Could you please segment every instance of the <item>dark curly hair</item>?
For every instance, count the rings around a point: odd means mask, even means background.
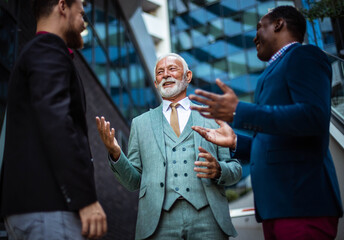
[[[49,16],[49,15],[52,11],[53,7],[57,5],[59,1],[60,0],[32,0],[31,5],[32,3],[32,8],[34,16],[37,22],[41,17],[44,17]],[[76,0],[65,0],[66,3],[69,8],[75,1]]]
[[[278,6],[270,11],[266,16],[270,21],[274,21],[280,18],[284,19],[285,20],[287,24],[287,28],[292,35],[296,38],[298,42],[302,43],[303,42],[306,30],[306,22],[305,18],[300,11],[298,11],[295,7],[291,6]]]

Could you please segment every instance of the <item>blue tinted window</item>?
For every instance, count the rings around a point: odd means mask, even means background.
[[[236,16],[232,16],[226,17],[224,19],[224,32],[226,36],[231,36],[236,35],[242,32],[242,20],[240,15],[234,15]]]
[[[208,40],[207,27],[205,26],[201,26],[201,27],[193,29],[191,33],[192,33],[192,38],[193,46],[196,47],[200,47],[204,45],[208,44]]]
[[[236,35],[238,36],[228,38],[226,39],[227,47],[228,54],[232,54],[237,52],[240,51],[244,50],[244,46],[243,39],[242,35]]]
[[[211,59],[217,59],[225,57],[227,55],[226,42],[224,40],[220,40],[210,45],[209,46],[208,51],[211,57]]]
[[[248,67],[248,71],[251,73],[260,73],[265,68],[265,64],[260,60],[259,60],[257,56],[257,52],[255,48],[251,49],[250,48],[247,52],[247,57],[248,61],[247,63]]]
[[[180,32],[178,35],[179,51],[182,51],[188,49],[192,47],[192,42],[191,37],[189,32]]]
[[[190,12],[189,15],[191,22],[192,26],[195,27],[205,24],[207,20],[206,18],[207,14],[206,10],[202,8],[195,10]]]
[[[224,32],[223,28],[223,19],[221,18],[217,19],[216,19],[210,22],[209,23],[209,40],[212,41],[213,41],[218,38],[222,36],[223,36]]]
[[[189,28],[189,16],[186,14],[182,14],[184,15],[179,16],[178,15],[175,19],[176,26],[175,24],[177,31],[181,31],[185,30]]]
[[[255,8],[251,8],[246,10],[245,10],[243,15],[244,31],[253,30],[251,29],[256,29],[256,28],[258,21],[258,16]]]
[[[246,48],[250,48],[255,47],[255,45],[253,41],[253,38],[254,40],[256,34],[256,30],[248,32],[247,31],[244,35],[245,46]]]
[[[235,78],[241,75],[243,75],[247,73],[246,65],[246,61],[244,52],[240,52],[240,53],[229,55],[227,58],[229,69],[229,74],[230,78]]]

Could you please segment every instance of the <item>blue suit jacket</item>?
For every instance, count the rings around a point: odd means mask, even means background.
[[[330,100],[332,71],[331,66],[325,54],[317,47],[309,45],[294,44],[278,59],[266,68],[258,80],[254,104],[241,102],[238,104],[233,124],[234,128],[253,130],[255,135],[251,138],[238,135],[238,139],[236,152],[233,156],[240,159],[250,159],[251,165],[251,176],[258,221],[263,220],[277,218],[319,216],[342,216],[342,208],[338,184],[334,166],[328,147],[329,143],[329,124],[331,112],[331,104]]]
[[[110,161],[111,167],[116,177],[123,186],[132,191],[140,189],[137,223],[136,228],[136,239],[144,239],[153,234],[159,222],[165,196],[166,178],[166,161],[167,161],[163,128],[164,116],[162,112],[162,104],[160,106],[133,119],[131,129],[129,141],[129,148],[127,157],[122,153],[117,162]],[[195,151],[195,161],[199,152],[198,147],[201,146],[208,151],[218,160],[222,171],[220,179],[217,181],[211,179],[201,178],[202,184],[211,209],[217,222],[222,230],[229,236],[237,236],[236,232],[231,222],[229,214],[228,202],[225,196],[225,191],[224,187],[231,185],[239,181],[241,176],[241,167],[238,161],[230,158],[228,148],[223,148],[204,140],[199,134],[194,133]],[[218,127],[215,121],[203,118],[198,112],[192,111],[192,115],[193,125],[214,128]]]

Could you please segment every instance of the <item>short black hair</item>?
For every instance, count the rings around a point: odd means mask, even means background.
[[[58,4],[59,0],[32,0],[32,8],[34,16],[37,22],[41,17],[44,17],[49,16],[49,15],[52,11],[55,5],[56,6]],[[65,0],[66,3],[69,8],[75,1],[76,0]]]
[[[287,28],[296,40],[301,43],[303,42],[306,30],[306,22],[305,18],[300,11],[298,11],[295,7],[291,6],[278,6],[270,11],[266,16],[271,20],[269,21],[274,21],[280,18],[284,19],[285,20],[287,24]]]

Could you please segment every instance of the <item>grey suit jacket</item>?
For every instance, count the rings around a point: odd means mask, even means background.
[[[143,239],[148,237],[153,234],[158,224],[162,209],[164,199],[166,170],[165,164],[166,160],[165,142],[163,130],[163,121],[162,104],[160,106],[133,119],[132,124],[129,141],[128,158],[122,152],[120,157],[117,162],[110,161],[110,165],[118,181],[129,190],[133,191],[140,188],[138,213],[136,229],[136,239]],[[198,147],[201,146],[213,155],[218,161],[222,170],[220,179],[216,180],[201,178],[202,183],[208,201],[215,218],[220,227],[227,235],[236,236],[237,234],[231,222],[229,211],[228,202],[225,196],[225,191],[224,187],[234,184],[240,180],[242,171],[241,166],[238,161],[230,158],[229,152],[228,148],[223,148],[208,142],[199,135],[195,133],[195,160],[199,152]],[[218,126],[215,121],[203,118],[198,112],[192,111],[193,126],[204,126],[210,128],[217,128]]]

